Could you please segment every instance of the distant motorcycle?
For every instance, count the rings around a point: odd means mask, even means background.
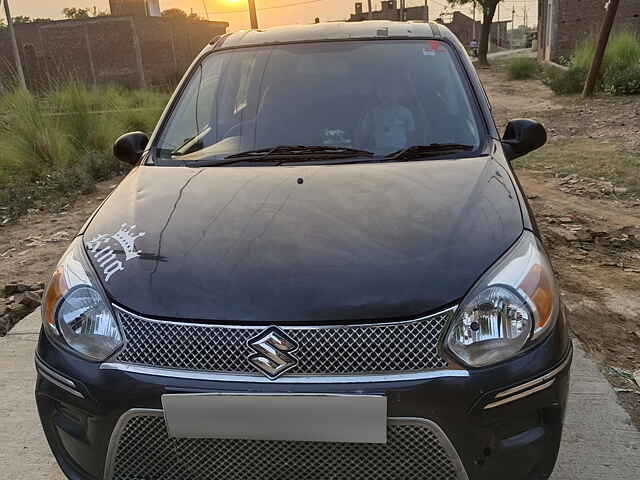
[[[469,48],[469,52],[472,57],[478,58],[479,54],[479,46],[476,40],[474,40],[470,43]]]

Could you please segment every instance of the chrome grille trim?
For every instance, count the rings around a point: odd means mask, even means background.
[[[469,480],[458,454],[443,430],[435,423],[427,419],[407,417],[388,417],[388,440],[386,444],[272,441],[259,440],[171,438],[167,435],[163,410],[147,409],[132,409],[121,415],[112,433],[105,462],[104,480],[132,480],[161,478],[165,480],[281,480],[310,477],[319,480],[381,480],[390,478],[448,480]],[[301,470],[292,471],[292,465],[297,465]]]
[[[298,377],[343,377],[342,382],[353,382],[353,377],[384,375],[421,375],[427,372],[446,370],[449,364],[440,351],[440,343],[455,307],[418,319],[392,323],[318,326],[283,326],[278,327],[297,342],[300,348],[295,353],[299,364],[280,379],[286,381]],[[206,379],[236,377],[235,381],[251,381],[258,374],[247,358],[253,353],[246,342],[269,327],[217,325],[149,319],[116,307],[125,343],[114,359],[101,368],[134,371],[144,369],[146,373],[153,374],[150,369],[167,376],[183,377],[187,374],[207,374]]]
[[[455,370],[449,369],[407,373],[379,374],[359,375],[361,376],[343,375],[323,376],[319,375],[307,376],[302,375],[286,376],[273,380],[259,374],[220,374],[205,372],[199,372],[114,363],[102,363],[99,368],[105,370],[116,370],[131,373],[158,376],[168,378],[249,383],[313,384],[343,384],[366,383],[378,383],[394,381],[406,381],[427,380],[437,378],[469,377],[469,370]]]

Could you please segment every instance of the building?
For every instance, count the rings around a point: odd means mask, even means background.
[[[386,0],[381,2],[381,10],[364,11],[363,2],[359,2],[355,3],[355,9],[354,13],[350,15],[349,21],[382,20],[401,21],[401,10],[398,6],[398,0]],[[424,5],[422,6],[413,6],[405,8],[405,16],[404,20],[409,21],[414,21],[418,20],[429,21],[428,11],[428,7]]]
[[[162,86],[174,84],[205,45],[215,37],[225,33],[229,23],[188,19],[170,19],[152,14],[158,5],[158,0],[111,0],[112,6],[123,15],[104,16],[85,19],[16,24],[15,32],[28,86],[31,90],[42,90],[73,79],[90,85],[115,84],[131,87]],[[11,85],[15,80],[15,68],[8,30],[0,30],[0,86]],[[127,8],[132,7],[127,16],[117,9],[126,3]]]
[[[449,14],[446,18],[450,21],[446,22],[444,18],[437,18],[436,22],[441,23],[455,34],[463,45],[468,46],[474,38],[480,42],[480,32],[482,29],[482,21],[475,20],[461,12],[455,12]],[[505,48],[509,46],[508,27],[512,20],[502,20],[500,21],[491,23],[491,30],[489,34],[489,51],[495,50],[496,47]]]
[[[474,28],[474,20],[461,12],[456,11],[448,15],[449,23],[445,23],[443,19],[435,20],[449,28],[459,39],[464,45],[468,46],[474,37],[474,31],[477,40],[480,36],[481,26],[481,21],[475,21],[475,31]],[[400,21],[401,13],[397,0],[386,0],[381,2],[381,10],[364,11],[363,2],[359,2],[355,3],[355,9],[354,13],[350,15],[349,21],[381,20]],[[507,28],[510,21],[493,22],[491,29],[490,44],[494,46],[507,47],[508,39]],[[422,6],[405,7],[405,16],[404,20],[411,21],[421,20],[424,21],[429,21],[429,13],[427,5]]]
[[[111,15],[116,16],[161,16],[161,11],[160,9],[159,0],[109,0]]]
[[[605,0],[540,0],[538,27],[538,55],[541,60],[556,60],[570,57],[578,44],[586,39],[597,38],[605,15]],[[640,33],[640,0],[621,1],[614,26],[614,32],[626,29]]]
[[[463,45],[469,46],[475,35],[475,39],[479,42],[482,25],[481,21],[475,21],[470,17],[459,11],[455,11],[447,16],[448,22],[441,18],[435,20],[441,23],[450,29],[458,38]],[[508,25],[512,20],[505,21],[494,21],[491,26],[489,41],[490,51],[498,47],[504,48],[508,47]]]

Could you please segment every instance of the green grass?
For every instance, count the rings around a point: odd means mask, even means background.
[[[114,159],[111,152],[113,141],[124,132],[134,130],[151,132],[168,98],[168,93],[145,90],[128,90],[116,87],[102,87],[93,89],[76,82],[71,82],[49,93],[38,96],[20,90],[0,96],[0,193],[0,215],[14,218],[33,207],[54,206],[59,203],[65,203],[76,194],[91,191],[97,182],[126,171],[126,166]]]
[[[599,88],[608,93],[616,95],[627,94],[640,94],[640,38],[632,32],[622,31],[612,35],[608,43],[603,60]],[[572,94],[581,92],[583,87],[595,53],[595,41],[591,39],[583,42],[577,47],[568,65],[568,71],[546,70],[545,81],[557,94]]]
[[[507,77],[511,80],[524,80],[534,78],[538,72],[538,66],[537,62],[534,58],[526,57],[516,57],[508,62],[506,67]]]
[[[596,179],[605,178],[616,186],[627,187],[630,193],[640,193],[640,156],[634,156],[621,152],[616,149],[615,143],[605,143],[593,139],[578,138],[552,142],[524,157],[515,161],[514,165],[518,168],[525,168],[537,170],[543,170],[551,174],[562,176],[576,173],[579,177]]]

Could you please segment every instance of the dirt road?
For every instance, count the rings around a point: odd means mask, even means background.
[[[616,196],[615,188],[605,191],[599,186],[608,179],[596,179],[592,182],[576,176],[553,177],[546,170],[540,171],[518,168],[518,175],[530,200],[560,279],[565,301],[570,313],[572,330],[584,343],[589,353],[596,359],[609,380],[618,390],[619,399],[631,415],[636,425],[640,427],[640,387],[634,382],[632,374],[640,368],[640,203],[631,196]],[[508,82],[499,68],[480,72],[492,103],[497,121],[502,130],[508,119],[527,116],[543,121],[550,133],[550,149],[562,142],[589,138],[594,142],[614,144],[624,151],[633,151],[640,139],[637,123],[623,121],[640,113],[640,98],[622,99],[599,98],[586,105],[575,99],[559,99],[538,81]],[[117,179],[97,185],[97,192],[81,198],[59,213],[33,213],[21,218],[17,224],[0,227],[0,286],[15,280],[27,283],[44,282],[72,236],[117,183]]]
[[[633,372],[640,370],[640,203],[634,195],[616,195],[616,189],[610,185],[610,178],[587,179],[579,175],[554,176],[549,166],[541,171],[522,168],[528,161],[516,162],[518,176],[530,201],[559,277],[573,332],[582,341],[617,391],[619,400],[630,414],[636,426],[640,426],[640,388],[633,379]],[[509,119],[526,116],[544,122],[550,137],[546,152],[561,144],[567,152],[567,162],[580,161],[583,151],[571,158],[573,141],[581,149],[587,140],[591,149],[601,145],[637,155],[640,138],[640,125],[632,120],[640,111],[640,97],[614,98],[603,96],[586,103],[575,97],[559,98],[538,80],[508,81],[499,68],[479,71],[493,106],[494,114],[501,131]],[[576,171],[588,173],[589,169],[577,164]],[[640,168],[634,174],[640,177]]]

